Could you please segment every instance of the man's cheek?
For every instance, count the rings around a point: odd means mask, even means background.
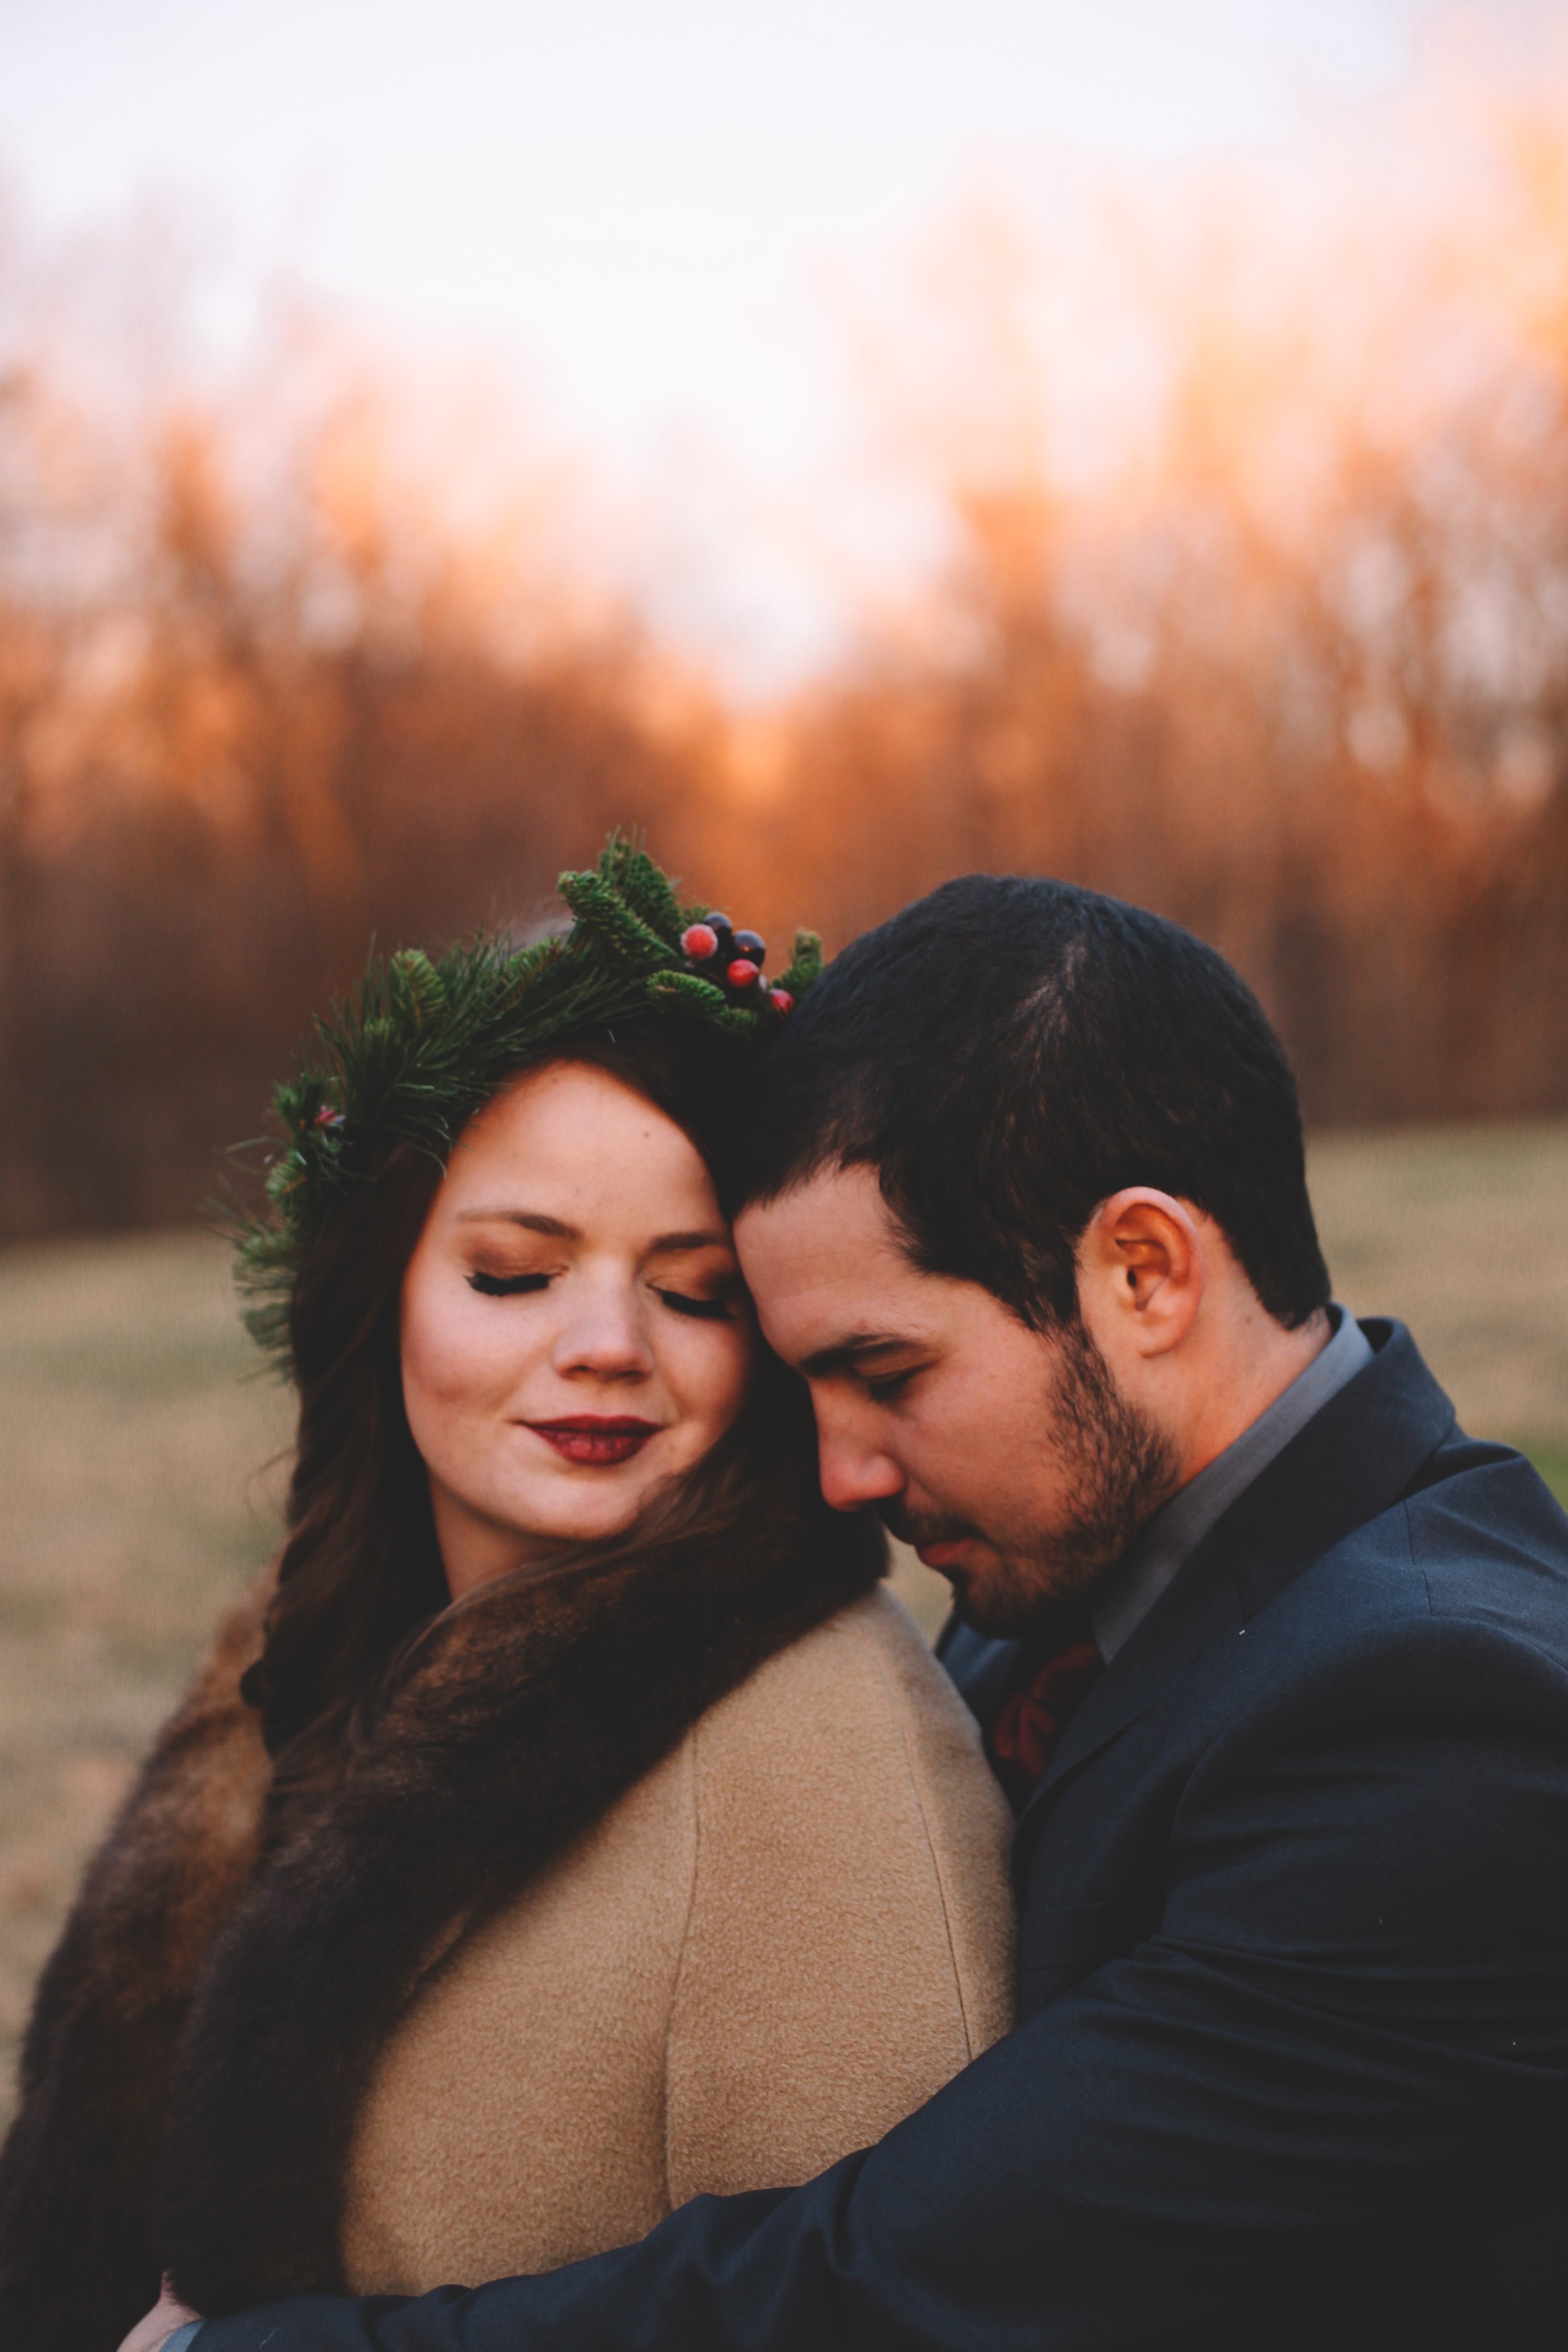
[[[898,1457],[911,1477],[923,1477],[940,1464],[951,1443],[943,1421],[927,1408],[915,1412],[907,1408],[900,1413],[886,1412],[888,1449]]]
[[[964,1507],[966,1494],[983,1504],[984,1491],[975,1479],[973,1453],[953,1444],[952,1432],[942,1428],[918,1425],[905,1432],[896,1456],[909,1481],[910,1489],[931,1507],[949,1514],[960,1511],[967,1519],[974,1514]]]

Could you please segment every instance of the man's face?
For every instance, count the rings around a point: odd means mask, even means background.
[[[960,1615],[984,1633],[1014,1634],[1086,1597],[1178,1479],[1173,1448],[1158,1429],[1121,1395],[1089,1335],[1080,1325],[1043,1335],[1030,1330],[978,1284],[917,1271],[910,1262],[870,1169],[826,1171],[773,1202],[745,1209],[734,1229],[738,1251],[769,1344],[809,1381],[818,1428],[822,1490],[842,1510],[874,1503],[890,1529],[952,1582]]]

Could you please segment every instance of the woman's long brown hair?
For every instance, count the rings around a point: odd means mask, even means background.
[[[399,1329],[402,1282],[444,1172],[436,1160],[404,1145],[347,1195],[297,1282],[289,1312],[292,1366],[299,1396],[298,1444],[287,1509],[287,1537],[261,1656],[244,1679],[245,1695],[259,1710],[274,1770],[272,1838],[338,1780],[356,1734],[400,1665],[449,1605],[423,1465],[404,1408]],[[764,1350],[742,1421],[712,1465],[691,1481],[690,1507],[706,1519],[720,1500],[742,1543],[752,1514],[788,1500],[833,1541],[851,1536],[817,1501],[811,1415],[801,1384]],[[711,1166],[728,1108],[723,1066],[709,1038],[666,1026],[561,1043],[537,1063],[582,1060],[606,1069],[673,1118]],[[682,1505],[679,1494],[657,1497],[653,1516],[663,1541]],[[624,1535],[603,1549],[624,1552]]]

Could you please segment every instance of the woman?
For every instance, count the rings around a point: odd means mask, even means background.
[[[879,1578],[880,1531],[822,1506],[805,1396],[757,1339],[713,1178],[740,1061],[814,974],[813,941],[771,992],[756,969],[762,943],[681,911],[652,861],[614,844],[595,874],[563,877],[574,929],[533,950],[396,957],[326,1033],[329,1064],[279,1096],[289,1143],[271,1177],[272,1217],[246,1244],[259,1336],[284,1341],[301,1404],[288,1540],[275,1578],[231,1619],[97,1861],[41,1986],[23,2067],[23,2106],[0,2164],[0,2338],[11,2352],[109,2352],[170,2272],[177,2294],[209,2314],[310,2287],[405,2291],[550,2265],[634,2239],[690,2195],[796,2181],[886,2130],[1005,2029],[1008,2021],[1007,1816],[967,1717]]]

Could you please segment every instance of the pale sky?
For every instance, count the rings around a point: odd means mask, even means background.
[[[865,271],[995,157],[1063,144],[1090,157],[1165,159],[1217,148],[1279,146],[1311,108],[1374,99],[1406,78],[1432,0],[0,0],[0,169],[44,234],[114,218],[150,195],[197,220],[236,287],[282,275],[405,342],[490,351],[533,384],[548,416],[627,479],[691,459],[783,500],[819,464],[841,421],[844,385],[824,278],[842,263]],[[776,580],[760,586],[763,629],[805,626]]]
[[[0,162],[45,226],[111,213],[146,193],[187,194],[246,264],[277,264],[415,332],[484,342],[527,358],[577,428],[629,450],[681,420],[717,434],[746,463],[780,472],[797,459],[819,424],[814,273],[819,263],[917,221],[989,146],[1040,138],[1147,157],[1285,137],[1303,100],[1376,93],[1406,71],[1417,0],[0,0]]]

